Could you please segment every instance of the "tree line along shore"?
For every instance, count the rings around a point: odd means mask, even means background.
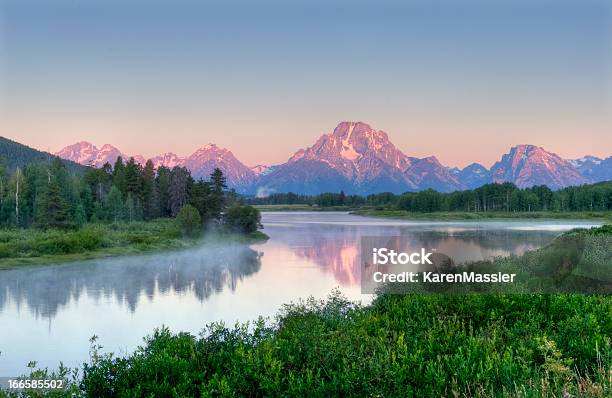
[[[83,173],[70,171],[60,159],[55,158],[49,162],[33,162],[8,174],[0,167],[0,267],[48,263],[186,247],[197,243],[204,232],[213,230],[229,239],[264,239],[259,211],[251,206],[243,204],[240,197],[227,188],[225,177],[220,169],[215,169],[207,180],[195,180],[187,169],[180,167],[155,169],[151,161],[142,166],[130,158],[126,163],[120,156],[112,167],[109,163],[100,168],[88,167]]]
[[[365,196],[331,192],[314,195],[303,195],[292,193],[276,193],[264,198],[247,198],[246,202],[264,211],[282,210],[286,211],[331,210],[348,210],[360,215],[382,216],[402,218],[457,219],[514,218],[589,218],[608,219],[612,218],[612,181],[565,188],[554,192],[544,185],[521,189],[510,183],[493,183],[471,190],[443,193],[430,189],[418,192],[408,192],[401,194],[385,192]]]

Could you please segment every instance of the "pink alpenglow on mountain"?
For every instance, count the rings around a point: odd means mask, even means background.
[[[171,152],[167,152],[165,153],[151,158],[152,163],[156,169],[162,166],[169,168],[172,168],[176,166],[183,166],[185,159]]]
[[[232,152],[224,148],[221,148],[214,144],[208,144],[197,150],[183,161],[182,165],[188,169],[196,179],[199,178],[207,179],[216,167],[220,168],[226,177],[229,185],[233,187],[245,187],[254,182],[256,175],[251,169],[242,163],[234,156]]]
[[[367,123],[346,121],[339,124],[332,133],[322,135],[313,146],[298,151],[284,164],[277,167],[271,172],[261,178],[259,184],[279,192],[294,190],[303,193],[313,193],[344,190],[348,192],[365,194],[384,191],[401,192],[418,190],[420,184],[444,191],[459,189],[463,186],[434,158],[420,159],[408,157],[393,144],[385,132],[371,128]]]
[[[522,188],[545,184],[552,189],[593,182],[612,180],[612,157],[602,159],[589,156],[569,161],[534,145],[520,145],[514,147],[489,169],[477,163],[473,163],[461,170],[442,165],[435,156],[420,158],[407,156],[391,142],[387,134],[380,130],[375,130],[366,123],[345,121],[338,124],[333,132],[321,135],[312,146],[297,151],[283,164],[271,166],[260,165],[249,167],[240,162],[229,150],[212,144],[205,145],[185,158],[169,152],[151,158],[155,167],[186,167],[196,179],[207,179],[216,166],[226,174],[228,186],[241,193],[265,195],[276,192],[292,192],[306,194],[343,191],[348,194],[366,194],[384,192],[399,193],[429,189],[445,192],[475,188],[491,182],[511,182]],[[106,162],[113,164],[118,156],[130,158],[116,148],[108,144],[99,149],[89,142],[80,142],[58,151],[57,156],[83,164],[100,167]],[[141,156],[133,156],[138,163],[144,164],[146,159]]]
[[[247,186],[253,183],[256,177],[255,172],[235,158],[231,151],[212,144],[208,144],[187,157],[180,157],[173,153],[169,152],[156,156],[151,159],[156,168],[163,166],[170,168],[177,166],[184,167],[190,170],[194,178],[208,179],[214,168],[218,167],[224,172],[229,187],[238,189],[243,192]],[[126,162],[130,157],[111,145],[106,144],[100,149],[88,142],[80,142],[73,145],[67,146],[55,154],[62,158],[74,161],[81,164],[101,167],[108,161],[112,166],[120,155]],[[147,160],[141,155],[133,155],[135,161],[143,166]]]
[[[552,189],[559,189],[567,186],[584,184],[588,182],[588,179],[581,175],[573,165],[568,161],[561,158],[557,155],[547,151],[540,147],[532,145],[519,145],[512,148],[509,153],[503,155],[501,160],[494,164],[491,170],[491,176],[494,182],[500,182],[509,181],[521,188],[529,187],[537,185],[546,185]]]
[[[111,145],[107,144],[104,145],[99,149],[91,143],[84,141],[82,141],[66,147],[54,154],[61,158],[73,161],[80,164],[87,165],[91,165],[97,167],[102,167],[107,162],[113,165],[120,155],[127,160],[127,157],[116,148]]]
[[[259,176],[265,174],[270,171],[271,171],[271,167],[270,166],[262,165],[257,165],[250,168],[256,176]]]

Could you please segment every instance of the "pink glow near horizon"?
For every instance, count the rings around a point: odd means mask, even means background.
[[[54,152],[80,141],[89,141],[99,148],[109,143],[129,155],[141,155],[148,158],[167,152],[172,152],[180,156],[187,156],[206,144],[213,143],[232,151],[240,161],[250,166],[261,164],[269,165],[283,163],[298,150],[312,145],[323,134],[333,131],[335,121],[326,131],[310,125],[277,126],[271,125],[258,129],[253,126],[217,128],[214,132],[198,133],[186,126],[180,133],[166,134],[162,126],[128,134],[110,133],[106,134],[80,133],[71,128],[47,134],[32,134],[6,135],[11,139],[39,149]],[[533,144],[555,153],[566,159],[578,158],[588,154],[600,157],[612,156],[612,135],[594,132],[590,134],[579,134],[569,125],[535,129],[522,126],[517,134],[512,126],[499,127],[497,134],[488,133],[488,127],[468,128],[469,133],[465,132],[467,126],[455,127],[453,134],[440,132],[445,126],[438,124],[386,128],[370,122],[372,128],[386,131],[391,141],[406,155],[417,157],[436,156],[444,165],[462,167],[475,162],[489,167],[513,146],[521,144]]]

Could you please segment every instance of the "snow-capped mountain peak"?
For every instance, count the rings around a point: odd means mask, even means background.
[[[118,156],[126,157],[116,148],[109,144],[105,144],[99,149],[92,143],[86,141],[82,141],[66,147],[56,153],[57,156],[85,165],[91,165],[97,167],[102,167],[107,162],[113,164],[116,160]]]
[[[185,159],[179,156],[172,152],[167,152],[160,155],[156,156],[151,159],[155,168],[162,166],[166,167],[171,168],[182,165]]]
[[[256,175],[252,170],[236,159],[232,152],[213,143],[203,146],[187,157],[181,157],[172,152],[168,152],[151,158],[155,168],[162,166],[171,168],[176,166],[187,167],[195,178],[207,179],[215,168],[219,167],[224,171],[229,186],[241,189],[252,183]],[[66,147],[56,153],[59,157],[77,162],[81,164],[101,167],[108,161],[112,166],[120,155],[127,162],[132,156],[136,162],[142,165],[146,164],[146,159],[140,155],[128,156],[110,144],[106,144],[99,148],[88,142],[83,141]]]
[[[510,152],[502,156],[502,159],[493,165],[491,172],[492,180],[498,182],[509,181],[514,183],[521,188],[537,185],[546,185],[552,189],[556,189],[571,185],[575,185],[586,183],[587,179],[580,174],[570,162],[561,158],[556,154],[549,152],[538,146],[530,145],[518,145],[511,148]]]
[[[565,160],[539,146],[525,144],[513,146],[490,170],[477,163],[473,163],[462,169],[445,167],[435,156],[420,158],[407,156],[393,144],[386,133],[362,122],[343,121],[337,125],[333,131],[320,136],[313,145],[295,152],[286,163],[271,167],[260,165],[250,168],[241,163],[230,150],[220,147],[213,143],[206,144],[185,158],[169,152],[151,158],[156,168],[161,166],[172,167],[179,166],[188,168],[195,178],[207,179],[216,166],[226,175],[229,186],[246,193],[265,192],[293,192],[307,194],[343,190],[347,193],[365,194],[388,191],[398,193],[430,188],[445,192],[479,187],[490,182],[511,182],[522,188],[537,185],[546,185],[552,189],[592,182],[612,180],[612,156],[604,159],[588,155],[571,161]],[[108,143],[99,148],[87,141],[82,141],[56,152],[58,156],[83,164],[89,164],[99,167],[106,162],[113,164],[118,156],[130,158]],[[145,158],[135,154],[134,159],[141,164],[145,164]]]
[[[250,168],[256,176],[264,175],[271,171],[272,167],[271,166],[263,165],[256,165]]]

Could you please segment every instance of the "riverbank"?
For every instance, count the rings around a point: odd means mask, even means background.
[[[430,220],[443,221],[466,220],[512,219],[576,219],[599,220],[607,222],[612,222],[612,211],[580,212],[552,212],[550,211],[534,212],[433,212],[429,213],[425,212],[411,212],[400,210],[359,209],[351,212],[350,214],[362,216],[409,220]]]
[[[13,268],[23,266],[33,266],[86,260],[98,258],[141,254],[161,251],[185,249],[200,244],[206,235],[195,237],[184,236],[171,218],[143,222],[122,222],[107,224],[89,224],[77,230],[67,230],[5,229],[0,231],[0,269]],[[260,231],[246,235],[223,233],[217,234],[219,238],[249,244],[267,240],[267,235]]]

